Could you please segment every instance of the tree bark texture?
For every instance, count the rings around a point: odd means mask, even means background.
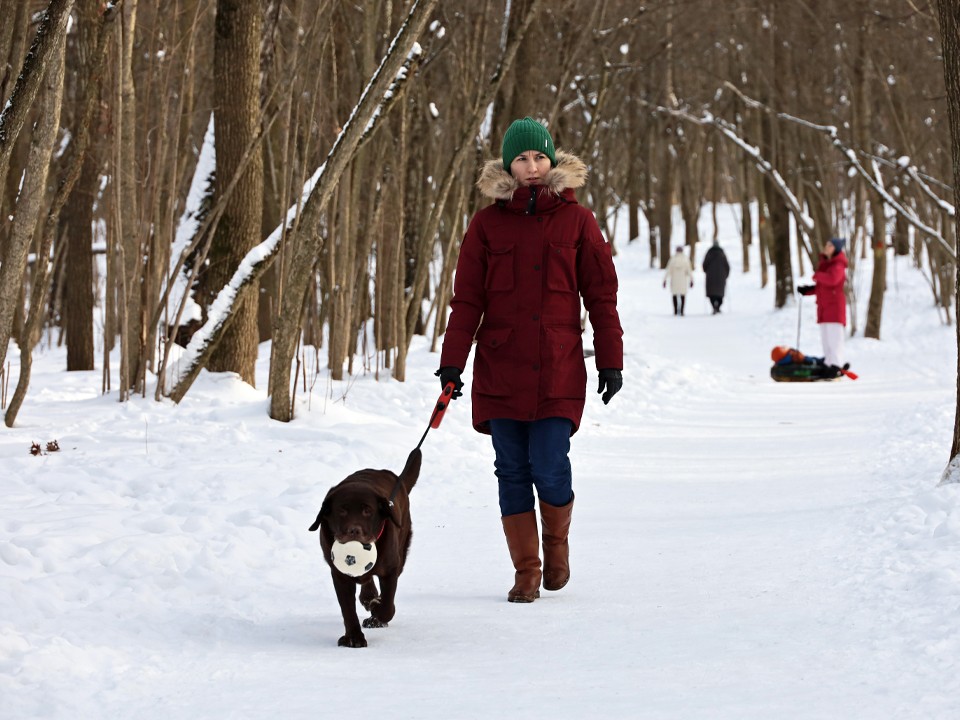
[[[864,334],[866,338],[880,339],[883,303],[886,286],[886,262],[887,258],[886,243],[886,221],[883,202],[875,202],[871,204],[873,217],[873,226],[874,230],[871,246],[874,263]]]
[[[28,27],[30,13],[28,3],[18,0],[0,0],[0,17],[4,18],[4,22],[0,23],[0,103],[4,103],[8,97],[17,78],[18,69],[22,66],[27,42],[29,40]],[[9,173],[6,182],[0,181],[0,218],[11,215],[18,191],[19,180],[14,173]],[[9,228],[0,223],[0,258],[2,258]],[[16,152],[12,163],[17,164]],[[26,157],[21,162],[26,165]]]
[[[952,0],[938,0],[938,13],[940,24],[945,83],[948,100],[949,116],[951,132],[951,153],[953,168],[954,208],[960,208],[960,4]],[[955,422],[947,469],[943,479],[950,482],[960,482],[960,353],[958,353],[957,396]],[[955,316],[960,319],[960,290],[955,293]],[[957,346],[960,350],[960,320],[956,325]],[[960,244],[960,227],[956,227],[955,237]],[[955,214],[954,223],[960,221],[960,214]],[[960,282],[960,274],[956,274],[954,283]],[[956,254],[960,257],[960,247],[958,245]]]
[[[676,131],[676,127],[672,122],[668,122],[667,126],[669,141],[661,147],[660,169],[656,191],[656,223],[658,227],[660,268],[664,270],[672,254],[671,250],[672,230],[672,217],[676,168],[676,157],[672,145],[672,138]]]
[[[33,347],[39,340],[46,314],[46,303],[49,287],[49,273],[55,263],[48,261],[58,227],[61,212],[80,175],[83,163],[91,141],[91,127],[97,107],[107,52],[108,40],[114,19],[120,6],[115,5],[101,15],[94,61],[90,66],[89,81],[84,87],[82,110],[75,119],[74,136],[68,149],[65,168],[47,214],[41,234],[34,280],[30,295],[30,311],[24,326],[21,350],[21,370],[16,389],[5,414],[5,423],[9,428],[14,424],[28,389],[31,375]]]
[[[122,11],[120,74],[120,126],[114,130],[119,136],[119,159],[113,175],[120,186],[119,229],[119,255],[122,271],[118,276],[119,333],[121,337],[121,396],[126,397],[129,391],[143,391],[143,381],[136,373],[141,364],[141,356],[145,351],[143,340],[144,334],[141,318],[142,245],[141,198],[138,187],[137,118],[136,90],[134,82],[134,46],[137,22],[137,0],[128,0]]]
[[[50,0],[46,11],[9,99],[0,114],[0,188],[5,185],[13,149],[42,85],[46,72],[59,43],[65,34],[68,20],[74,4],[74,0]]]
[[[218,0],[217,7],[214,72],[217,174],[216,195],[221,195],[230,179],[237,173],[247,149],[256,142],[260,129],[260,62],[262,11],[260,0]],[[263,196],[263,173],[262,146],[258,144],[226,204],[211,246],[205,282],[215,293],[228,283],[246,254],[261,241],[260,230]],[[236,372],[244,382],[255,386],[255,369],[259,336],[257,317],[258,283],[252,283],[238,299],[232,319],[226,328],[222,340],[211,356],[208,368],[213,371]]]
[[[63,316],[66,338],[68,371],[94,370],[94,323],[93,236],[94,206],[98,201],[99,155],[99,143],[94,142],[86,152],[80,176],[61,214],[61,235],[67,243],[65,258],[68,270],[65,276],[65,297]],[[96,61],[97,41],[99,24],[99,0],[77,0],[76,77],[75,117],[82,117],[85,85],[90,81],[90,71]]]
[[[61,38],[44,82],[40,120],[33,134],[23,186],[16,204],[7,253],[0,267],[0,367],[5,366],[6,355],[13,328],[15,315],[20,307],[20,301],[26,282],[27,254],[35,233],[37,222],[46,200],[46,188],[51,157],[60,121],[64,82],[63,37]]]

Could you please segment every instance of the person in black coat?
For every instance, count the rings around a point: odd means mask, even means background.
[[[726,280],[730,270],[727,258],[719,243],[715,240],[712,247],[706,253],[702,264],[702,268],[706,276],[706,294],[712,305],[714,314],[719,313],[724,298]]]

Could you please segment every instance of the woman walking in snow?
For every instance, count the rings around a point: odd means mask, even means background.
[[[714,240],[712,247],[706,252],[702,264],[702,268],[706,276],[705,287],[706,294],[711,303],[713,310],[713,314],[719,314],[725,292],[725,286],[730,270],[728,260],[718,241]]]
[[[463,239],[458,260],[450,315],[442,347],[439,374],[442,386],[453,381],[457,398],[463,385],[461,378],[472,344],[476,341],[471,394],[474,429],[492,436],[502,524],[516,576],[507,597],[510,602],[531,602],[540,596],[541,579],[546,590],[560,590],[570,577],[568,538],[574,499],[569,451],[571,436],[578,430],[585,403],[587,377],[581,335],[581,298],[591,321],[600,392],[605,405],[622,388],[622,332],[617,309],[617,279],[611,252],[591,211],[577,203],[574,190],[583,186],[588,172],[582,160],[556,149],[546,127],[528,117],[512,123],[503,137],[501,158],[486,162],[477,185],[483,194],[495,201],[475,214]],[[541,567],[536,501],[542,526],[543,563]]]
[[[684,315],[686,293],[688,289],[693,287],[692,268],[690,261],[683,252],[683,246],[677,246],[675,255],[671,257],[666,266],[663,287],[666,288],[669,281],[675,315]]]
[[[814,285],[798,286],[797,291],[803,295],[815,294],[817,305],[817,320],[820,328],[824,362],[833,372],[834,378],[849,367],[844,361],[844,337],[846,321],[846,301],[844,293],[844,286],[848,262],[844,252],[845,242],[844,238],[833,238],[824,244],[816,271],[813,276]]]

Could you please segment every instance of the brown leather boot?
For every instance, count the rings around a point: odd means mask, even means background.
[[[543,551],[544,555],[543,583],[544,589],[553,591],[561,589],[566,585],[570,577],[568,537],[572,514],[573,502],[573,497],[567,505],[560,507],[553,506],[541,501],[539,502],[541,515]]]
[[[539,553],[539,538],[535,511],[531,511],[502,517],[502,523],[512,561],[516,570],[514,585],[508,593],[508,602],[529,603],[540,597],[541,565]]]

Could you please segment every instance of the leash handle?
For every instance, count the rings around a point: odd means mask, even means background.
[[[432,418],[431,416],[430,428],[438,428],[449,405],[455,386],[451,380],[444,386],[436,404]]]
[[[420,449],[430,429],[439,427],[445,413],[450,403],[455,386],[451,380],[444,386],[433,411],[430,421],[419,442],[415,448]]]

